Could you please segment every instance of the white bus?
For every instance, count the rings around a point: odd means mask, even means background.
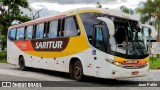
[[[146,75],[149,69],[149,55],[146,49],[143,37],[143,30],[139,26],[138,21],[130,15],[124,13],[119,11],[114,11],[109,9],[89,8],[83,8],[57,14],[59,15],[34,20],[20,24],[16,25],[10,27],[8,31],[7,50],[7,61],[12,64],[19,65],[21,70],[25,70],[27,67],[31,67],[64,72],[70,73],[72,78],[77,80],[81,80],[84,75],[102,78],[108,78],[113,79],[133,77],[142,76]]]

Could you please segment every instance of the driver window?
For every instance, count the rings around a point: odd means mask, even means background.
[[[103,34],[102,27],[96,27],[95,30],[95,47],[103,51],[105,51],[105,48]]]

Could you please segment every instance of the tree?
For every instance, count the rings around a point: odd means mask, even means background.
[[[151,22],[155,25],[155,27],[158,31],[157,40],[159,43],[160,39],[160,0],[147,0],[144,4],[143,2],[143,6],[136,8],[136,12],[141,14],[141,22],[143,23],[148,22],[152,23]],[[153,21],[151,21],[151,19],[156,19]],[[160,57],[160,55],[157,56]]]
[[[121,6],[120,8],[122,12],[123,12],[133,15],[134,13],[134,11],[130,8],[125,7],[127,6]]]
[[[6,42],[7,38],[6,40],[7,35],[7,31],[9,27],[10,25],[11,27],[11,23],[13,20],[17,20],[21,22],[25,22],[31,20],[28,16],[23,16],[22,14],[24,13],[19,9],[21,8],[25,8],[31,10],[29,7],[28,1],[26,0],[0,0],[0,39],[2,39],[2,49],[3,51],[6,46]]]
[[[97,6],[95,7],[100,8],[102,8],[102,4],[101,6],[100,2],[97,2]]]

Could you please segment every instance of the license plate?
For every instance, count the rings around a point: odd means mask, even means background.
[[[128,60],[130,61],[126,61],[126,64],[136,64],[137,62],[138,61],[134,61]]]
[[[138,71],[134,71],[133,70],[132,75],[138,75],[140,73]]]

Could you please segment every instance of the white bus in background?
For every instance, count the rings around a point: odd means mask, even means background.
[[[149,55],[146,49],[143,37],[143,32],[139,25],[137,20],[130,15],[112,10],[108,9],[96,8],[83,8],[61,13],[55,16],[38,19],[16,25],[10,27],[8,31],[7,50],[7,61],[12,64],[19,65],[21,70],[24,70],[28,67],[40,68],[45,69],[58,71],[70,73],[72,78],[77,80],[81,80],[84,75],[102,78],[112,78],[110,79],[124,78],[142,76],[146,75],[149,69]]]

